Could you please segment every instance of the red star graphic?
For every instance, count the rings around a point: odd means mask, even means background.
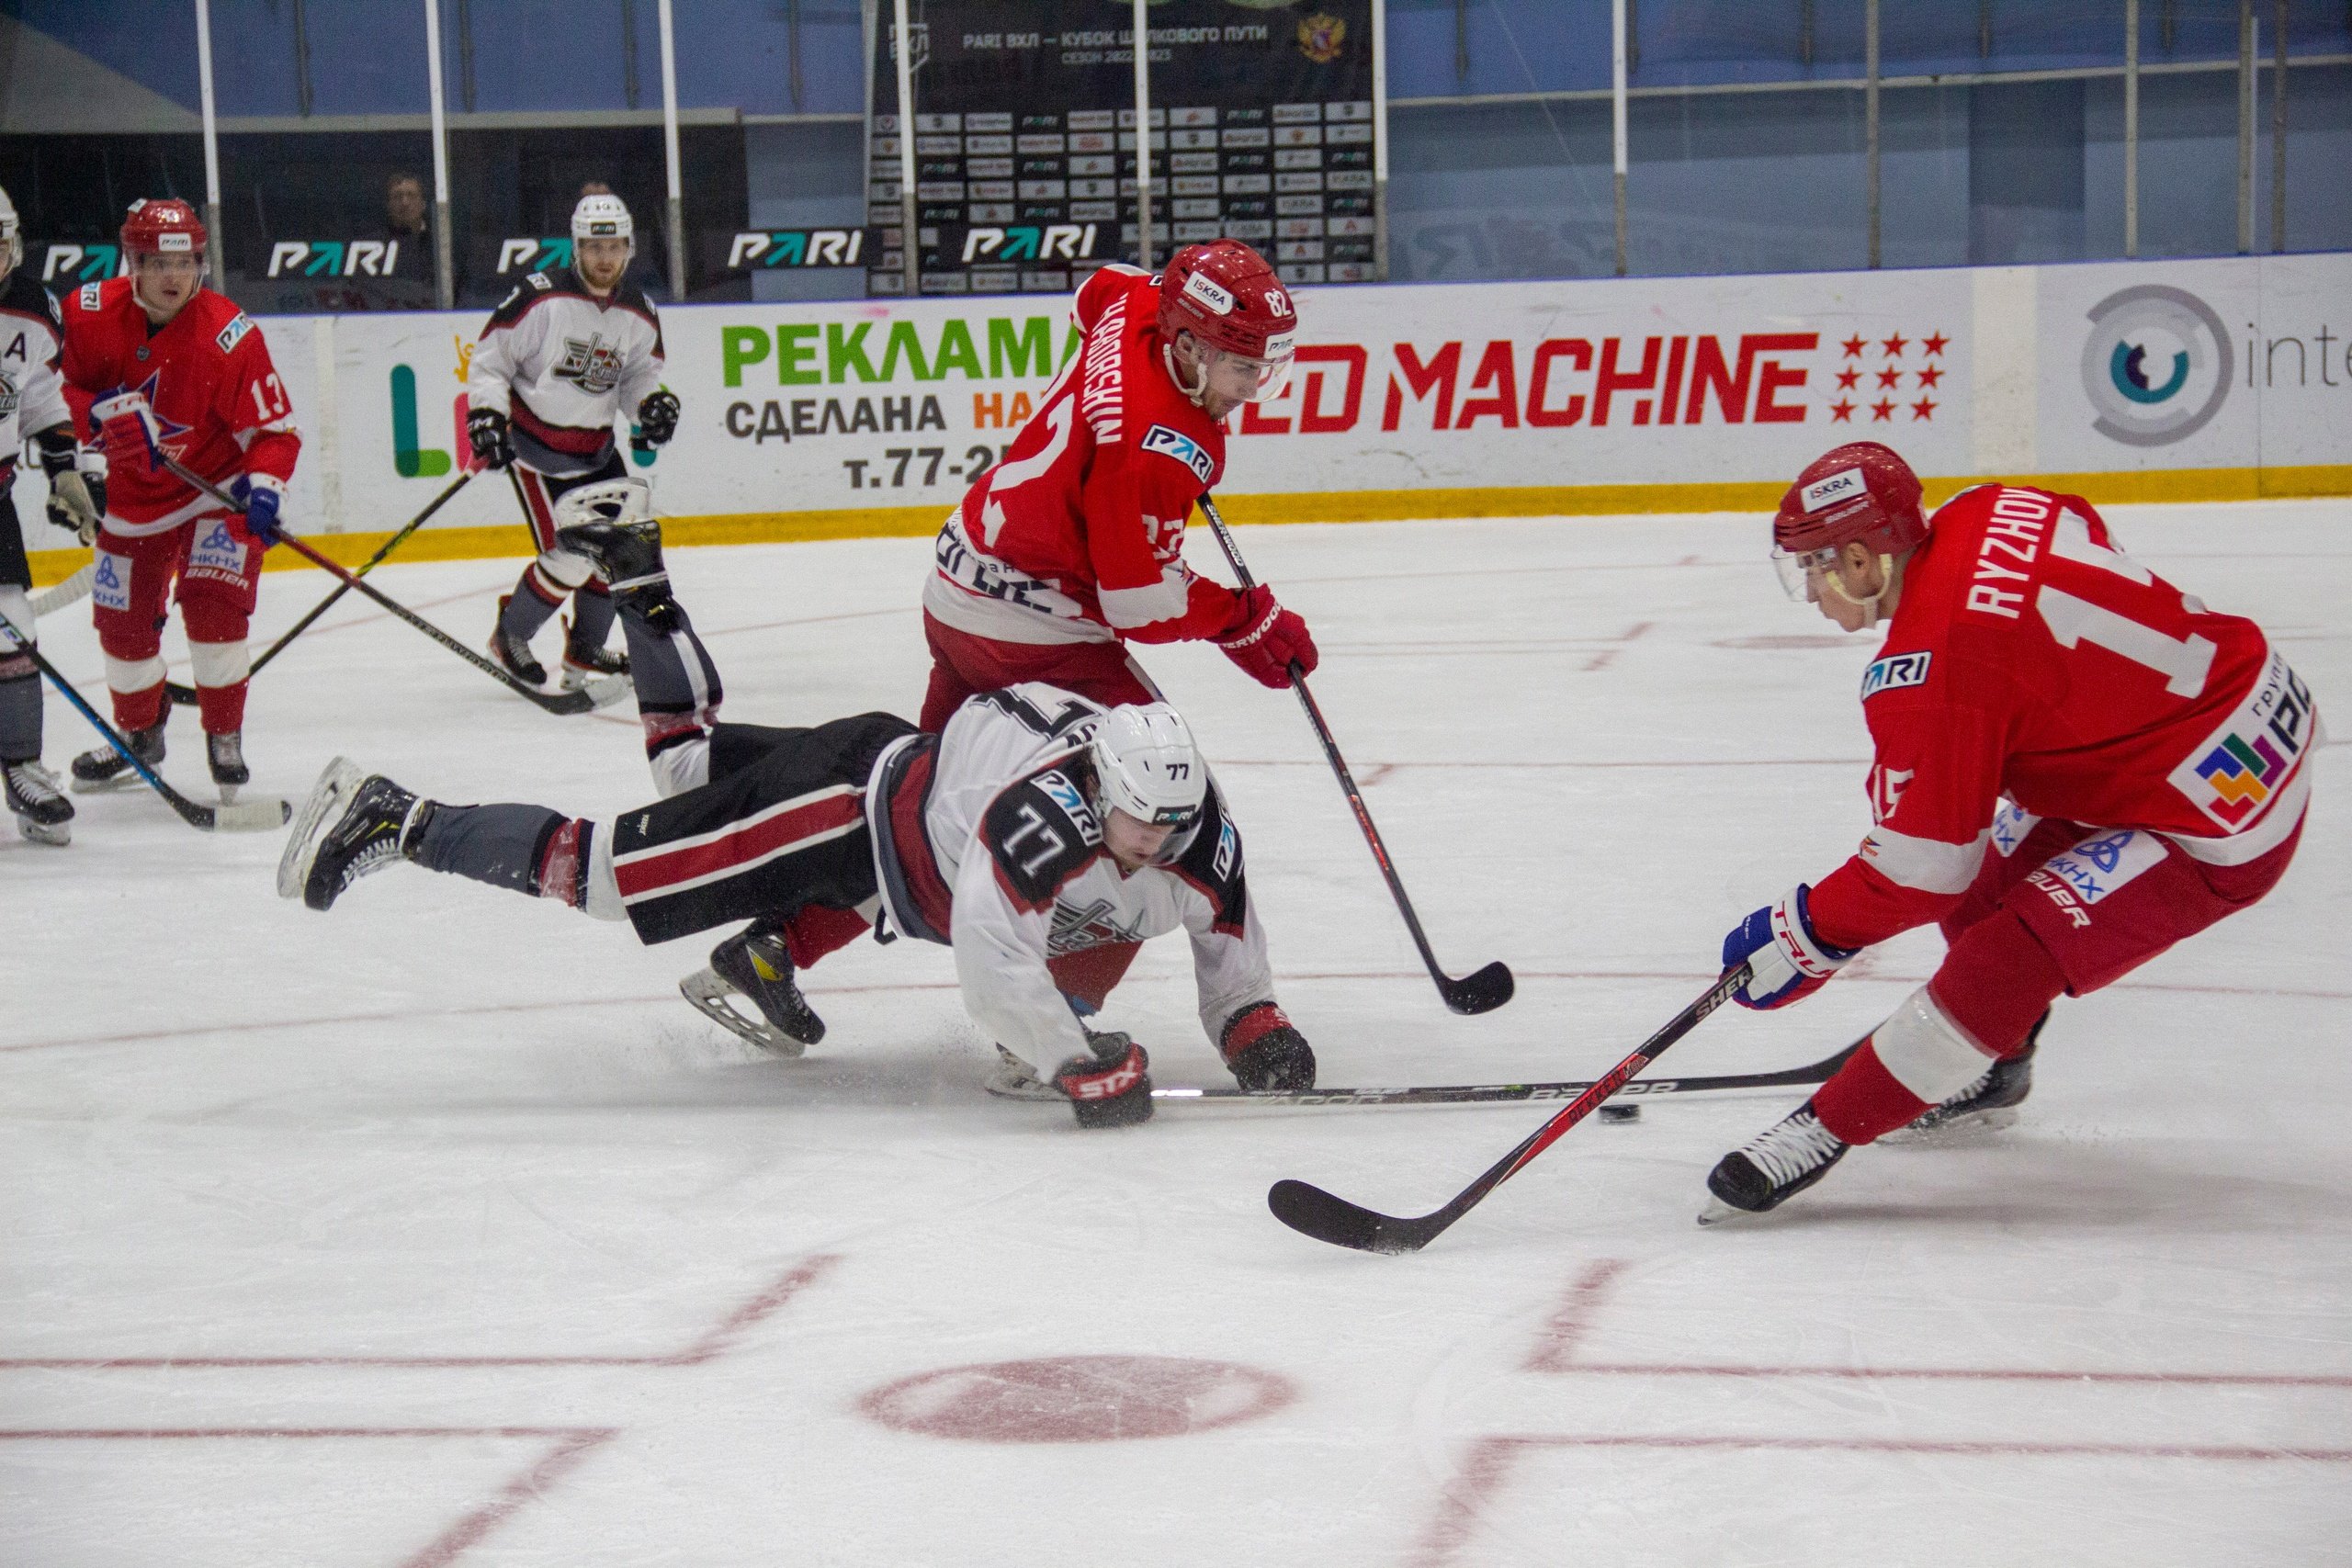
[[[1933,388],[1938,385],[1944,372],[1939,368],[1930,367],[1917,373],[1918,384],[1922,389]]]
[[[1838,373],[1838,383],[1840,389],[1850,390],[1857,389],[1860,372],[1857,369],[1849,367]]]
[[[1899,333],[1882,341],[1882,346],[1888,357],[1899,357],[1903,353],[1909,340],[1905,339]]]
[[[1873,416],[1873,422],[1886,422],[1891,420],[1894,405],[1891,400],[1882,400],[1871,405]]]
[[[1850,400],[1841,400],[1830,406],[1832,414],[1833,422],[1849,423],[1856,405]]]
[[[1883,389],[1899,389],[1900,370],[1889,367],[1877,373],[1878,386]]]
[[[1939,355],[1949,341],[1943,334],[1935,333],[1922,340],[1923,354],[1930,356]]]
[[[1910,405],[1916,422],[1931,419],[1932,413],[1937,405],[1933,400],[1924,398]]]
[[[1863,353],[1865,344],[1862,337],[1858,335],[1842,342],[1841,345],[1845,357],[1860,357]]]

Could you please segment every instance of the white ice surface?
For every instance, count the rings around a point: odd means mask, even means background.
[[[1704,1234],[1690,1224],[1713,1159],[1795,1102],[1793,1092],[1652,1102],[1637,1124],[1582,1126],[1423,1254],[1386,1259],[1317,1247],[1269,1218],[1265,1187],[1294,1175],[1392,1211],[1434,1207],[1544,1118],[1534,1106],[1277,1114],[1176,1107],[1133,1133],[1080,1134],[1059,1110],[986,1099],[987,1044],[962,1018],[944,950],[858,943],[809,978],[831,1032],[803,1062],[763,1059],[695,1018],[673,989],[705,944],[641,950],[624,929],[404,866],[359,886],[326,918],[271,896],[277,836],[202,837],[143,793],[84,798],[70,850],[0,840],[0,1562],[34,1568],[603,1565],[1463,1564],[2272,1564],[2344,1562],[2352,1511],[2352,1059],[2344,1047],[2352,862],[2331,748],[2299,863],[2276,896],[2089,1000],[2060,1005],[2021,1125],[1977,1147],[1864,1151],[1768,1224]],[[1871,653],[1778,597],[1749,518],[1459,522],[1242,531],[1251,561],[1316,626],[1326,662],[1315,683],[1442,957],[1457,974],[1500,956],[1520,973],[1519,999],[1476,1020],[1437,1003],[1297,708],[1196,647],[1144,653],[1219,766],[1245,831],[1283,997],[1336,1084],[1591,1076],[1702,988],[1730,922],[1848,852],[1866,822],[1856,677]],[[394,621],[343,606],[256,681],[247,739],[256,786],[297,796],[338,750],[443,799],[525,799],[603,814],[650,797],[632,721],[544,716]],[[726,675],[731,717],[784,724],[917,705],[926,661],[913,606],[928,546],[907,539],[676,552],[673,570]],[[1286,1407],[1211,1431],[1102,1444],[985,1443],[888,1430],[859,1412],[870,1390],[937,1368],[1081,1353],[1227,1360],[1288,1380]],[[2328,707],[2352,713],[2352,505],[2116,510],[2139,557],[2213,604],[2262,618]],[[1711,1020],[1659,1072],[1746,1070],[1809,1061],[1865,1031],[1934,963],[1933,936],[1875,953],[1803,1009]],[[1218,1081],[1178,944],[1157,943],[1113,1002],[1167,1083]],[[375,581],[474,642],[514,562],[389,566]],[[95,696],[101,665],[79,613],[45,624],[44,647]],[[271,575],[256,646],[324,591],[316,575]],[[201,794],[196,721],[180,714],[166,773]],[[91,739],[52,694],[51,762]]]

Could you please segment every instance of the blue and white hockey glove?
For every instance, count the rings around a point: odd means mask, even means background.
[[[243,504],[245,527],[248,534],[266,549],[280,541],[279,513],[283,500],[281,485],[272,475],[242,476],[231,486],[231,498]]]
[[[1742,1007],[1767,1011],[1792,1003],[1814,992],[1860,951],[1838,948],[1823,942],[1811,926],[1808,908],[1809,886],[1802,885],[1775,903],[1754,911],[1725,937],[1721,953],[1725,971],[1744,963],[1751,964],[1751,980],[1732,998]]]

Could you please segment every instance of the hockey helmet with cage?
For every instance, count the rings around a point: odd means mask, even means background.
[[[629,243],[633,253],[633,220],[626,205],[619,197],[609,193],[595,193],[582,196],[574,207],[571,221],[571,231],[574,243],[592,238],[617,238]]]
[[[189,254],[203,262],[209,237],[205,226],[190,204],[179,198],[142,198],[130,204],[118,236],[126,260],[142,255]]]
[[[1814,599],[1838,553],[1847,543],[1860,543],[1875,556],[1891,559],[1926,541],[1929,527],[1922,507],[1923,485],[1901,456],[1878,442],[1854,442],[1835,447],[1805,468],[1782,496],[1773,522],[1773,558],[1784,586],[1793,599]]]
[[[20,220],[12,200],[5,189],[0,189],[0,276],[5,276],[21,263],[23,256]]]
[[[1222,239],[1185,246],[1175,254],[1161,275],[1157,325],[1164,343],[1172,347],[1180,332],[1190,333],[1202,347],[1252,366],[1255,373],[1248,400],[1265,401],[1278,395],[1286,382],[1295,351],[1298,319],[1293,298],[1265,258],[1240,240]],[[1186,389],[1197,400],[1197,389]]]
[[[1169,703],[1155,702],[1114,706],[1098,722],[1089,744],[1100,807],[1114,807],[1143,823],[1182,830],[1198,818],[1208,790],[1205,771],[1186,722]]]

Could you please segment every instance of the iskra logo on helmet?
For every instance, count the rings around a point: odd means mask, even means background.
[[[1187,278],[1182,292],[1184,297],[1195,300],[1216,314],[1224,315],[1231,313],[1235,307],[1235,299],[1231,292],[1200,271],[1195,270]]]
[[[1837,471],[1804,487],[1800,497],[1806,513],[1817,512],[1838,502],[1865,492],[1866,485],[1861,470],[1857,467]]]

